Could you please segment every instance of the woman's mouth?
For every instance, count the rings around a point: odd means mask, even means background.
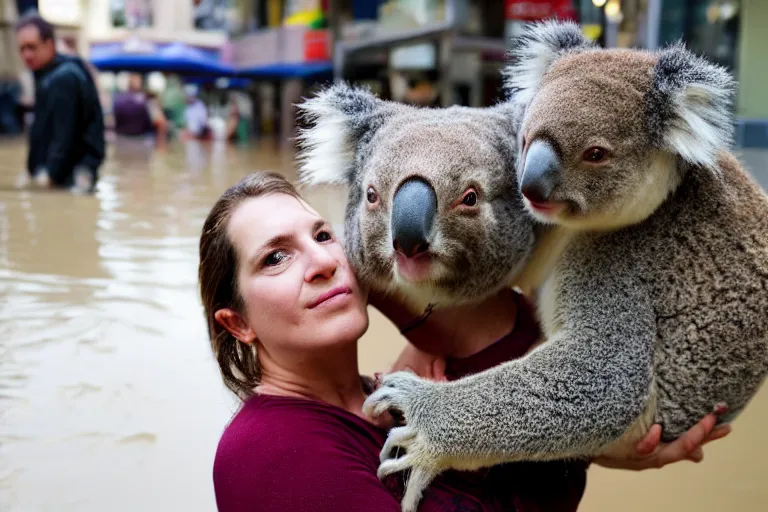
[[[335,288],[326,293],[323,294],[315,300],[309,305],[309,309],[313,309],[319,306],[327,305],[345,300],[352,295],[352,288],[344,286]]]

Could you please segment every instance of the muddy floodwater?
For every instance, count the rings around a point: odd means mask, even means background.
[[[0,141],[0,512],[214,511],[211,469],[218,436],[238,406],[221,384],[209,347],[196,286],[198,236],[206,213],[220,193],[251,170],[270,169],[295,177],[291,153],[276,151],[270,142],[245,149],[206,143],[177,144],[162,154],[138,140],[112,143],[95,197],[76,197],[62,192],[15,191],[14,182],[26,159],[26,149],[22,140]],[[768,392],[765,388],[735,424],[731,436],[706,447],[703,464],[684,463],[643,473],[592,468],[582,511],[764,511],[768,505]],[[361,343],[361,371],[386,370],[404,344],[395,329],[373,309],[371,327]],[[342,221],[343,197],[340,190],[327,188],[309,191],[307,199],[335,224]]]

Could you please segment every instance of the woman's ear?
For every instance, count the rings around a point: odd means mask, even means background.
[[[251,345],[256,339],[255,333],[242,316],[234,310],[227,308],[216,310],[214,316],[215,320],[239,341]]]

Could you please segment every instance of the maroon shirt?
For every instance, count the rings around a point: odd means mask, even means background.
[[[224,432],[220,440],[214,464],[213,476],[218,510],[222,512],[327,512],[399,512],[405,474],[390,475],[383,483],[376,476],[381,448],[386,438],[386,431],[339,407],[313,400],[269,395],[257,395],[248,399]],[[475,472],[448,471],[440,475],[426,491],[419,512],[484,512],[499,511],[532,512],[571,512],[576,510],[585,488],[587,463],[582,462],[527,462],[503,465]],[[449,379],[456,379],[522,356],[539,337],[539,331],[530,308],[520,297],[517,322],[512,332],[484,350],[465,359],[448,359],[446,373]]]

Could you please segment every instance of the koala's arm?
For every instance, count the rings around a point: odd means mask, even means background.
[[[444,389],[436,402],[441,412],[438,428],[451,438],[458,450],[472,457],[475,453],[496,452],[505,460],[539,460],[598,455],[603,447],[618,439],[643,412],[650,390],[650,364],[643,364],[641,359],[619,361],[618,353],[622,348],[615,338],[602,337],[595,332],[565,333],[538,349],[523,361],[508,363]],[[635,337],[631,341],[651,347],[651,343]],[[600,349],[595,345],[612,346],[613,351]]]
[[[404,446],[412,456],[409,463],[431,469],[442,468],[471,469],[520,460],[541,460],[594,456],[624,433],[644,411],[651,391],[655,319],[652,307],[642,287],[618,280],[611,283],[601,280],[581,292],[559,299],[561,329],[555,336],[523,358],[451,383],[425,383],[405,374],[393,374],[385,379],[372,402],[383,398],[388,407],[402,410],[407,424],[401,437],[410,440]],[[558,287],[563,293],[566,282]]]

